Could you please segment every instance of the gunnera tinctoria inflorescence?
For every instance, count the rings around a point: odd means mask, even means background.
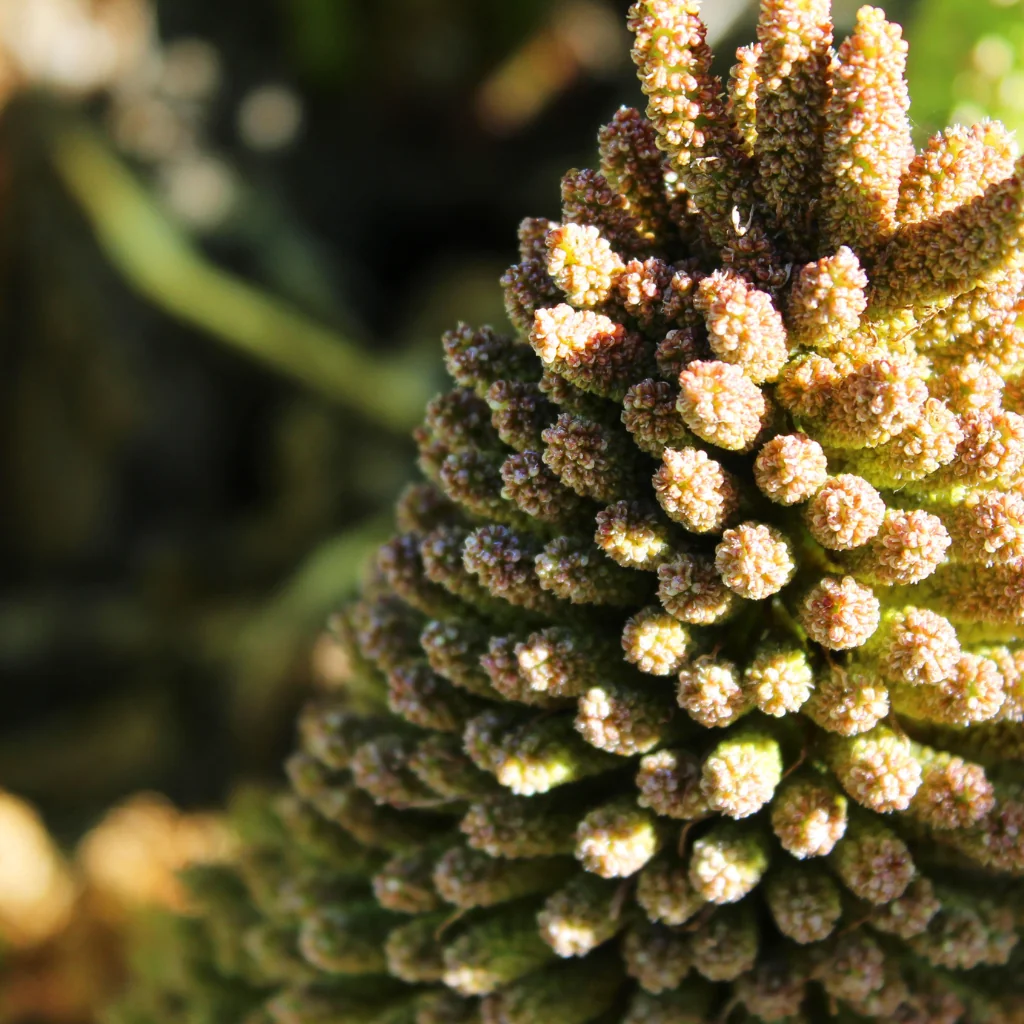
[[[1018,948],[1024,859],[1024,389],[1024,163],[999,123],[952,128],[913,152],[901,33],[877,8],[861,8],[852,35],[834,49],[828,0],[762,0],[757,42],[741,50],[727,86],[716,78],[693,0],[639,0],[628,15],[647,113],[622,108],[599,133],[599,170],[571,170],[562,181],[562,222],[523,221],[520,260],[502,279],[515,336],[460,325],[443,339],[453,389],[432,401],[417,436],[425,479],[399,500],[399,534],[380,550],[375,577],[335,624],[352,662],[352,684],[306,709],[289,771],[292,788],[253,825],[237,874],[222,868],[192,874],[201,915],[189,920],[171,978],[127,1001],[116,1019],[259,1024],[661,1024],[869,1020],[927,1024],[1024,1021],[1024,958]]]

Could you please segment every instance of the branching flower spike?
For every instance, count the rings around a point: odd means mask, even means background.
[[[416,436],[425,480],[400,500],[398,536],[383,547],[363,595],[331,627],[351,666],[351,681],[304,712],[288,795],[246,816],[242,863],[193,877],[197,908],[163,970],[113,1014],[116,1023],[323,1024],[806,1024],[876,1020],[901,1024],[1014,1024],[1024,1013],[1024,447],[1024,164],[1000,125],[949,130],[912,152],[901,28],[864,6],[848,39],[834,41],[828,0],[762,0],[758,31],[727,84],[715,77],[696,0],[636,0],[628,15],[646,114],[624,108],[600,131],[597,167],[565,176],[562,221],[524,220],[519,260],[502,279],[515,335],[460,325],[443,341],[453,389],[433,401]]]

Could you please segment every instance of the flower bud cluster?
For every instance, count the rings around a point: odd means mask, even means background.
[[[571,171],[562,182],[562,219],[523,221],[519,262],[502,278],[515,337],[462,325],[443,339],[453,389],[433,401],[416,436],[425,478],[399,501],[399,535],[381,548],[372,582],[333,625],[353,682],[302,715],[299,751],[287,765],[293,793],[252,826],[239,870],[205,889],[204,917],[192,922],[198,1010],[189,1018],[264,1024],[581,1024],[839,1020],[1000,1022],[1024,1019],[1024,977],[1018,945],[1024,856],[1024,354],[1019,325],[1024,271],[1024,166],[999,125],[950,130],[913,155],[901,31],[873,7],[860,9],[851,36],[834,47],[828,0],[762,0],[757,44],[742,50],[727,92],[714,73],[696,0],[635,0],[628,17],[647,114],[623,108],[599,134],[599,170]]]

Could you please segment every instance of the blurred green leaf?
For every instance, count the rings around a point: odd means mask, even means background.
[[[911,114],[921,141],[951,122],[972,123],[987,117],[1001,119],[1012,131],[1024,127],[1024,2],[1016,0],[922,0],[907,34],[911,44],[908,68],[912,100]]]

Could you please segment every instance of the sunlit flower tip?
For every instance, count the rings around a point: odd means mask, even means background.
[[[909,99],[903,76],[907,50],[899,26],[888,23],[879,9],[865,6],[859,10],[854,33],[839,46],[832,72],[832,94],[827,103],[822,172],[826,205],[819,213],[821,231],[827,245],[834,249],[845,244],[858,251],[874,249],[895,231],[900,182],[914,155],[907,115]]]
[[[956,630],[947,619],[928,609],[908,607],[886,624],[879,648],[877,663],[882,674],[891,682],[915,685],[935,685],[951,677],[960,659],[961,649]]]
[[[972,562],[986,566],[1003,565],[1016,569],[1024,569],[1024,494],[1018,491],[986,491],[968,496],[963,503],[950,510],[943,518],[951,539],[950,555],[954,560]]]
[[[594,537],[595,542],[606,555],[623,567],[650,570],[656,569],[673,554],[669,526],[657,511],[657,507],[646,506],[638,502],[619,501],[598,512],[595,517],[596,529]]]
[[[744,686],[750,691],[757,706],[763,713],[776,717],[794,713],[800,709],[810,697],[814,683],[813,671],[806,652],[801,648],[781,643],[769,643],[758,649],[753,658],[744,670]]]
[[[765,443],[760,450],[754,464],[754,479],[760,491],[773,502],[784,505],[791,505],[806,501],[824,485],[827,479],[828,466],[826,456],[818,443],[804,434],[778,435]]]
[[[797,777],[780,788],[771,808],[771,820],[772,828],[784,849],[798,859],[828,855],[846,832],[847,825],[847,799],[833,787],[823,782],[807,777]]]
[[[826,577],[808,591],[800,606],[800,620],[812,640],[831,650],[843,650],[861,646],[873,635],[880,621],[879,603],[872,590],[847,575],[841,579]]]
[[[877,534],[882,524],[886,509],[884,501],[876,489],[863,478],[850,474],[842,474],[826,481],[805,507],[805,520],[812,536],[824,547],[834,550],[847,550],[861,546]]]
[[[622,647],[626,660],[635,665],[642,671],[657,676],[667,676],[677,672],[684,663],[693,645],[691,633],[683,623],[658,607],[648,606],[626,621],[622,636]]]
[[[603,396],[620,398],[635,378],[638,366],[643,366],[646,347],[643,339],[607,316],[588,310],[578,310],[562,302],[556,306],[536,310],[530,337],[531,344],[544,365],[585,391]]]
[[[841,246],[835,254],[805,265],[795,272],[786,313],[792,336],[803,345],[828,351],[856,330],[867,307],[866,291],[868,279],[855,253],[847,246]]]
[[[876,676],[869,667],[854,663],[847,668],[835,663],[816,680],[815,690],[802,709],[821,729],[844,736],[853,736],[867,732],[888,715],[891,705],[889,690],[883,681]]]
[[[985,121],[972,126],[954,125],[929,139],[924,149],[914,157],[901,183],[897,217],[902,225],[916,224],[958,207],[981,195],[989,185],[1004,180],[1013,174],[1018,148],[1012,134],[999,122]]]
[[[818,437],[824,445],[853,450],[876,447],[895,437],[919,419],[929,395],[918,366],[910,359],[899,356],[884,356],[866,363],[836,379],[830,390],[820,397],[824,404],[817,414]]]
[[[907,810],[922,781],[922,768],[908,739],[880,725],[867,733],[851,738],[836,738],[830,742],[829,761],[838,779],[848,794],[861,805],[879,813]]]
[[[741,597],[753,600],[763,600],[777,593],[789,582],[796,570],[792,546],[783,533],[775,527],[753,522],[747,522],[725,532],[715,550],[715,564],[726,586]]]
[[[680,375],[677,408],[684,422],[698,437],[721,448],[735,451],[748,450],[760,433],[768,412],[768,406],[763,393],[741,367],[723,361],[694,361]]]
[[[994,719],[999,713],[1005,700],[1004,678],[994,660],[972,653],[961,653],[951,677],[933,686],[905,688],[900,686],[894,690],[894,705],[898,711],[910,717],[941,724],[965,726]]]
[[[1018,482],[1024,462],[1024,417],[1008,411],[963,414],[959,418],[962,439],[957,448],[956,457],[937,474],[936,485],[995,486],[1008,489]]]
[[[610,650],[586,634],[564,627],[549,627],[532,634],[524,641],[515,645],[515,657],[518,670],[534,691],[556,697],[578,697],[604,678],[602,667]]]
[[[614,252],[609,241],[601,235],[597,227],[568,223],[552,227],[547,236],[548,257],[547,270],[571,304],[579,308],[596,307],[606,302],[624,268],[623,260]]]
[[[995,663],[1002,677],[1003,687],[1003,701],[995,717],[996,721],[1012,722],[1016,723],[1024,721],[1024,651],[1004,645],[977,648],[976,653]]]
[[[928,382],[931,395],[941,400],[957,414],[982,413],[995,413],[1000,411],[1005,383],[1001,375],[983,362],[973,360],[953,365]]]
[[[671,320],[672,314],[670,310],[672,285],[675,272],[673,267],[660,258],[651,257],[642,260],[637,258],[628,261],[617,281],[616,297],[629,317],[633,318],[643,330],[651,331]]]
[[[739,366],[750,380],[757,384],[776,379],[789,354],[786,331],[781,317],[768,294],[754,288],[740,275],[727,271],[717,271],[700,280],[694,300],[696,307],[704,314],[711,350],[721,360]]]
[[[991,185],[977,198],[900,233],[894,238],[877,269],[876,300],[881,310],[914,303],[920,307],[943,302],[992,277],[1005,267],[1019,240],[1024,209],[1019,157],[1012,175]]]
[[[617,884],[586,874],[580,874],[548,898],[537,917],[537,923],[541,939],[560,957],[575,957],[584,956],[616,934],[626,923],[624,915],[615,912]]]
[[[852,571],[863,578],[888,586],[916,584],[929,577],[945,559],[951,543],[949,534],[940,517],[919,509],[908,511],[888,509],[874,538],[850,557],[847,562]]]
[[[775,389],[775,397],[784,408],[788,410],[797,421],[815,421],[815,427],[809,430],[817,439],[821,433],[817,423],[824,415],[835,398],[837,388],[843,379],[842,371],[831,359],[813,352],[802,352],[788,362],[780,377]]]
[[[738,902],[758,885],[769,865],[768,843],[760,832],[729,824],[715,826],[693,844],[689,864],[689,880],[695,892],[711,903],[725,904]]]
[[[658,596],[664,609],[680,621],[695,625],[711,625],[724,620],[737,608],[737,596],[725,586],[713,560],[707,556],[683,554],[658,567]]]
[[[921,416],[894,438],[875,447],[850,454],[847,463],[877,487],[895,488],[925,480],[932,474],[953,462],[965,437],[961,418],[942,401],[930,396],[923,406]]]
[[[694,448],[684,448],[679,450],[665,449],[662,455],[662,464],[654,476],[654,487],[657,500],[668,516],[693,533],[718,533],[734,518],[739,506],[740,490],[736,479],[705,452]]]
[[[751,709],[753,705],[750,694],[743,685],[742,676],[736,665],[732,662],[709,655],[702,655],[681,669],[678,676],[677,701],[693,720],[708,728],[716,728],[730,725]]]
[[[995,791],[982,766],[944,752],[930,751],[922,756],[923,768],[922,783],[910,804],[910,813],[930,827],[939,830],[961,829],[976,824],[995,807]]]
[[[584,817],[577,828],[575,857],[582,863],[585,870],[605,878],[628,877],[636,873],[657,853],[661,843],[661,836],[654,817],[650,812],[641,808],[630,798],[621,798],[592,811]]]
[[[592,747],[625,757],[649,751],[667,738],[675,709],[668,695],[623,685],[605,684],[590,689],[579,698],[575,726],[580,734]]]
[[[731,818],[740,819],[754,814],[770,802],[782,777],[783,765],[782,751],[777,741],[770,734],[754,731],[741,731],[720,742],[704,762],[701,773],[701,790],[710,808]]]
[[[479,766],[492,772],[499,783],[516,795],[529,796],[549,791],[611,769],[618,759],[614,755],[598,750],[584,741],[575,731],[572,715],[553,715],[548,717],[530,718],[516,723],[516,727],[491,740],[493,747],[486,751]],[[473,739],[470,733],[477,719],[473,719],[467,726],[466,749],[473,756]]]

